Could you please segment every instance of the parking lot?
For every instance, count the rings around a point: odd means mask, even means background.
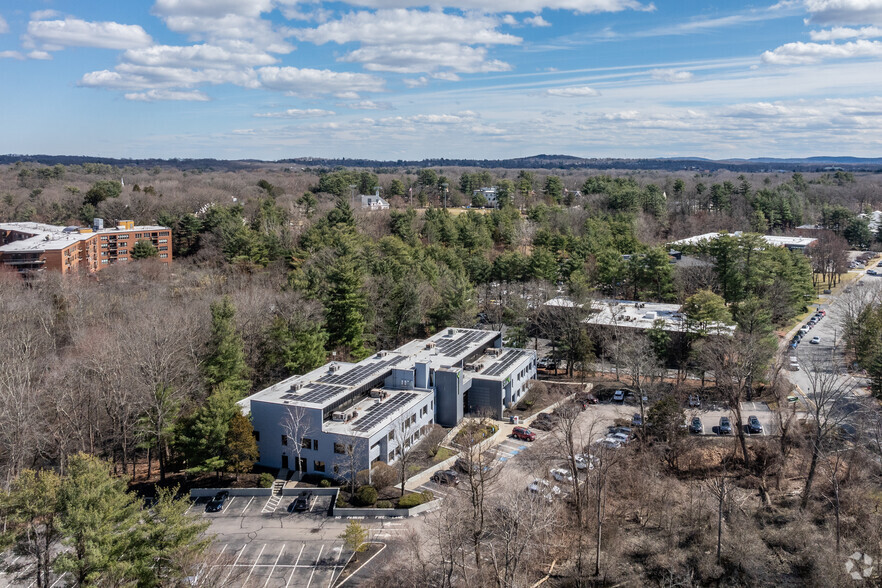
[[[274,497],[260,496],[232,496],[226,501],[222,510],[216,513],[205,513],[206,498],[197,499],[188,511],[211,521],[209,532],[216,536],[211,557],[199,573],[208,585],[239,587],[328,587],[332,585],[351,555],[339,537],[347,522],[327,517],[332,496],[312,496],[308,511],[288,513],[288,507],[297,496]]]

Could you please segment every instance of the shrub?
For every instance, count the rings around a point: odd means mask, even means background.
[[[336,501],[336,507],[339,508],[343,508],[347,506],[346,502],[342,495],[338,494]]]
[[[274,483],[275,477],[271,474],[264,472],[259,475],[258,482],[258,486],[261,488],[268,488],[272,487],[273,483]]]
[[[353,503],[362,506],[371,506],[376,503],[378,495],[377,490],[371,486],[361,486],[352,499]]]
[[[376,508],[382,508],[384,509],[393,508],[393,506],[391,502],[386,500],[381,500],[376,503]]]
[[[326,479],[328,478],[324,478],[319,482],[319,486],[323,488],[327,488],[331,486],[330,480]]]
[[[399,500],[399,507],[404,508],[411,508],[429,501],[433,499],[433,495],[431,491],[423,491],[425,492],[408,494],[403,497]]]

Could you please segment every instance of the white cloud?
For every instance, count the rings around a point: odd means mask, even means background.
[[[89,47],[109,49],[127,49],[147,46],[152,43],[152,39],[141,26],[120,24],[115,22],[92,22],[71,18],[63,20],[44,20],[30,21],[27,30],[28,39],[53,47],[72,46]]]
[[[507,71],[511,69],[510,65],[499,60],[487,60],[487,49],[481,47],[477,48],[453,43],[439,43],[434,45],[425,45],[421,44],[384,46],[378,45],[367,46],[354,50],[343,57],[342,61],[362,63],[364,68],[371,71],[386,71],[398,73],[409,73],[434,72],[439,69],[446,68],[453,72],[468,73]]]
[[[445,0],[444,7],[466,10],[472,10],[486,14],[528,12],[538,13],[545,9],[571,11],[581,13],[617,12],[625,10],[638,10],[651,11],[655,9],[652,3],[642,4],[634,0],[510,0],[506,2],[498,2],[498,0]],[[391,8],[406,8],[414,5],[413,0],[347,0],[348,4],[378,9]]]
[[[425,76],[420,77],[415,79],[403,79],[402,82],[406,87],[411,88],[426,86],[429,82],[429,78]]]
[[[46,51],[36,50],[31,50],[27,55],[28,58],[36,60],[51,60],[52,58],[51,54]]]
[[[276,53],[288,53],[294,49],[285,39],[288,35],[287,30],[275,28],[270,21],[261,18],[261,14],[272,11],[276,4],[288,5],[294,2],[276,2],[269,0],[157,0],[152,9],[152,13],[163,19],[170,30],[188,35],[192,40],[210,40],[214,45],[230,40],[249,40],[265,50]]]
[[[280,112],[256,113],[252,116],[259,118],[289,118],[293,119],[304,118],[311,118],[333,116],[337,114],[333,111],[318,109],[289,109]]]
[[[126,93],[124,96],[126,100],[137,101],[151,102],[158,101],[210,101],[209,97],[199,91],[181,91],[153,89],[146,92],[138,93]]]
[[[550,27],[552,24],[547,21],[540,15],[535,15],[537,16],[526,18],[524,20],[524,24],[530,25],[536,27]]]
[[[810,14],[809,22],[823,24],[837,24],[856,25],[867,24],[882,25],[882,4],[877,0],[805,0],[805,8]]]
[[[649,72],[652,78],[655,79],[668,82],[686,82],[692,80],[693,74],[687,71],[680,71],[673,69],[654,69]]]
[[[135,64],[151,66],[182,67],[194,68],[207,67],[229,68],[239,66],[250,66],[269,65],[274,63],[278,60],[267,53],[257,50],[251,43],[237,41],[222,47],[205,44],[186,46],[176,46],[158,45],[126,51],[122,57],[123,61]]]
[[[8,24],[1,14],[0,16],[0,34],[6,33],[9,29]]]
[[[273,90],[288,92],[295,95],[308,96],[332,93],[347,93],[356,95],[360,92],[380,92],[384,90],[384,79],[371,75],[365,74],[291,67],[262,67],[257,70],[259,79],[262,87]]]
[[[358,110],[392,110],[393,108],[392,104],[388,102],[378,102],[370,100],[363,100],[358,102],[346,103],[338,103],[339,108],[340,107]]]
[[[560,97],[592,97],[599,96],[600,92],[588,86],[576,86],[572,87],[552,88],[545,91],[545,94],[549,96]]]
[[[14,59],[21,60],[26,59],[24,55],[18,51],[10,50],[0,51],[0,59]]]
[[[61,13],[55,10],[49,9],[35,11],[30,13],[30,20],[42,20],[53,19],[61,16]]]
[[[866,57],[882,57],[882,42],[877,41],[860,40],[841,44],[827,44],[796,42],[785,44],[773,50],[764,52],[760,58],[766,63],[776,65],[792,65],[817,63],[825,60],[836,59],[846,59]]]
[[[523,41],[518,37],[496,31],[498,20],[491,17],[472,14],[461,16],[431,11],[396,9],[392,10],[380,10],[375,13],[363,11],[344,15],[341,19],[329,22],[312,29],[299,29],[294,34],[299,39],[320,45],[329,42],[340,44],[355,42],[373,45],[400,45],[454,43],[492,45],[499,44],[516,45]]]
[[[832,41],[856,38],[862,39],[882,37],[882,28],[878,27],[863,27],[859,29],[840,27],[834,27],[828,30],[810,31],[810,37],[812,41]]]
[[[504,24],[511,26],[515,26],[519,24],[517,18],[510,14],[507,14],[502,17],[501,22]]]

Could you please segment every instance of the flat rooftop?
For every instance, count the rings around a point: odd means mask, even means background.
[[[469,356],[492,343],[501,334],[497,331],[455,328],[445,329],[425,340],[414,340],[392,351],[380,351],[357,363],[331,362],[306,374],[293,376],[252,395],[241,401],[240,406],[247,409],[251,400],[263,402],[288,404],[310,408],[325,408],[343,399],[355,390],[389,374],[394,368],[412,370],[417,363],[427,363],[430,369],[441,369],[459,365]]]
[[[804,248],[816,241],[816,239],[808,237],[784,236],[765,235],[761,237],[769,244],[776,246],[797,247]],[[742,235],[742,232],[737,231],[733,233],[724,233],[712,232],[694,236],[674,241],[668,244],[674,246],[695,245],[716,239],[723,235],[738,236]]]
[[[507,377],[511,368],[524,360],[535,356],[535,352],[531,350],[512,348],[503,348],[493,351],[489,351],[466,366],[478,367],[481,369],[466,369],[465,371],[474,378],[501,380]]]
[[[351,407],[347,408],[346,412],[350,414],[354,412],[358,415],[346,421],[325,420],[322,424],[322,431],[326,433],[332,433],[362,437],[369,437],[388,424],[390,419],[394,419],[433,397],[433,392],[425,390],[392,390],[384,388],[379,388],[386,397],[378,398],[367,396]]]
[[[107,228],[94,231],[86,227],[70,226],[66,227],[29,222],[14,222],[10,223],[0,223],[0,230],[17,232],[31,235],[31,237],[14,241],[0,247],[0,252],[38,252],[60,250],[64,249],[75,243],[89,239],[97,234],[102,235],[124,233],[135,231],[145,231],[170,230],[166,227],[158,226],[135,226],[131,229],[125,229],[117,227]]]

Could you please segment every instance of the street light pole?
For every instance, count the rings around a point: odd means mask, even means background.
[[[444,183],[440,186],[442,186],[444,190],[444,207],[446,210],[447,206],[447,199],[449,183]]]
[[[355,189],[358,187],[355,185],[349,185],[350,190],[351,194],[351,206],[355,207]]]

